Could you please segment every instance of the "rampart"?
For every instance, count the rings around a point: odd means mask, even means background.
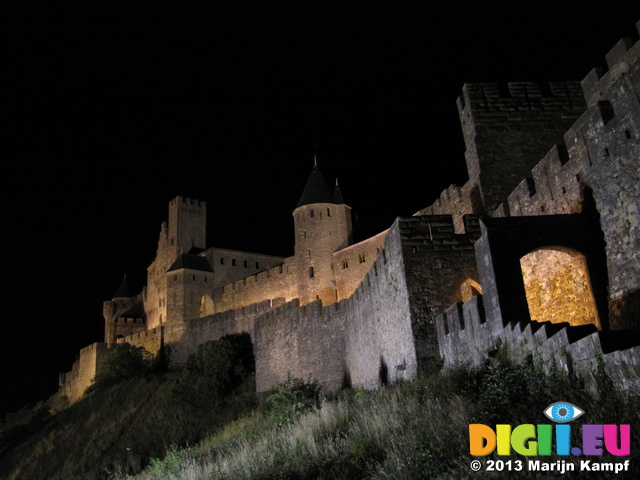
[[[74,363],[70,372],[60,373],[59,380],[59,388],[58,395],[63,395],[67,397],[71,403],[80,399],[96,374],[97,367],[100,362],[113,346],[103,343],[94,343],[80,350],[78,358]]]
[[[529,358],[549,372],[553,370],[566,373],[584,380],[588,389],[595,391],[594,374],[601,368],[621,390],[640,391],[640,339],[636,333],[608,331],[598,331],[594,325],[574,326],[546,322],[542,323],[531,321],[510,322],[504,326],[497,323],[495,318],[486,318],[483,303],[483,296],[477,296],[464,303],[456,303],[436,319],[441,354],[447,368],[465,365],[477,368],[482,366],[488,357],[502,345],[507,356],[512,362],[518,364]]]
[[[432,359],[438,356],[437,338],[434,319],[454,302],[462,300],[462,285],[467,279],[478,280],[478,275],[474,250],[474,242],[479,237],[478,217],[470,215],[464,217],[465,234],[455,234],[453,221],[450,215],[410,217],[399,219],[406,275],[409,288],[411,314],[419,363],[424,366]]]
[[[297,300],[287,304],[258,319],[255,326],[256,378],[258,391],[264,391],[285,379],[288,371],[304,378],[310,376],[319,380],[323,387],[332,390],[348,385],[369,388],[415,376],[417,367],[403,259],[399,226],[397,221],[386,235],[384,246],[355,292],[349,298],[325,307],[317,301],[300,308]]]
[[[149,330],[143,331],[117,339],[117,344],[128,343],[132,345],[144,348],[155,357],[159,354],[164,344],[164,338],[165,326],[160,326]]]
[[[440,197],[431,205],[417,212],[414,216],[437,215],[452,215],[454,224],[454,231],[458,234],[465,234],[465,229],[464,216],[470,214],[477,214],[481,213],[483,209],[478,186],[468,180],[462,187],[455,185],[451,185],[441,193]]]
[[[462,95],[457,102],[466,148],[465,154],[470,183],[479,187],[485,212],[476,211],[472,213],[491,213],[506,198],[520,179],[526,177],[532,168],[552,145],[561,141],[562,137],[584,110],[585,106],[579,82],[554,82],[541,84],[532,82],[511,82],[507,84],[495,83],[484,83],[464,84]]]
[[[296,298],[297,294],[295,279],[295,267],[290,257],[281,264],[229,284],[214,292],[214,312],[223,312],[228,310],[242,308],[243,306],[279,298],[284,298],[288,301]]]
[[[384,244],[388,229],[379,234],[335,252],[333,256],[333,263],[332,267],[335,273],[337,293],[337,299],[342,300],[351,297],[366,275],[371,268],[373,262],[384,247]]]

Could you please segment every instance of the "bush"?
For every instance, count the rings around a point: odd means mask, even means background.
[[[321,388],[316,381],[305,381],[302,379],[293,377],[290,371],[285,382],[278,384],[266,398],[262,407],[268,416],[272,417],[277,423],[281,425],[292,422],[302,414],[314,407],[319,407],[320,403],[320,392]]]
[[[105,389],[118,383],[123,380],[143,376],[151,371],[153,362],[152,356],[147,350],[142,347],[133,346],[127,343],[123,343],[116,346],[114,350],[109,353],[102,362],[98,365],[96,374],[92,381],[92,385],[87,388],[86,393],[90,393]]]
[[[244,380],[250,377],[255,370],[252,345],[249,334],[237,334],[224,336],[219,340],[207,342],[199,346],[195,353],[189,356],[178,382],[174,390],[175,394],[183,401],[193,406],[207,409],[219,407],[228,395],[240,386]]]

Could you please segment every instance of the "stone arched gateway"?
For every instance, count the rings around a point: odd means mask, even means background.
[[[531,318],[521,260],[532,252],[539,251],[551,258],[550,245],[554,250],[571,256],[573,262],[578,257],[583,262],[584,274],[590,281],[598,328],[608,329],[608,307],[606,259],[603,236],[598,222],[587,216],[577,214],[571,215],[537,216],[497,218],[487,218],[482,220],[481,235],[475,246],[478,263],[480,280],[483,290],[485,308],[487,317],[501,321],[496,323],[504,326],[512,322],[529,321]]]

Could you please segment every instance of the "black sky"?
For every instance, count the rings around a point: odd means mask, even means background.
[[[140,289],[155,251],[161,221],[166,219],[168,201],[178,194],[208,201],[208,245],[289,256],[293,250],[291,215],[311,168],[315,141],[320,168],[330,180],[338,176],[344,197],[357,215],[363,237],[387,228],[396,216],[409,215],[431,203],[448,184],[465,182],[464,149],[455,103],[464,82],[526,80],[580,80],[594,67],[605,67],[604,55],[623,36],[637,37],[635,22],[640,19],[640,2],[623,0],[531,2],[449,1],[434,6],[434,2],[256,2],[220,1],[195,4],[180,2],[68,2],[0,7],[6,26],[3,30],[2,113],[4,118],[2,158],[5,284],[3,288],[0,413],[46,397],[57,389],[57,372],[69,370],[79,349],[103,338],[102,302],[112,296],[125,273]]]

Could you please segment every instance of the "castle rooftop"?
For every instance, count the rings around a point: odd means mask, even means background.
[[[181,269],[185,269],[209,272],[214,272],[207,258],[190,254],[181,254],[178,258],[171,266],[168,271],[173,271]]]
[[[314,165],[296,208],[306,205],[318,203],[335,203],[334,193],[328,185],[317,165]]]

